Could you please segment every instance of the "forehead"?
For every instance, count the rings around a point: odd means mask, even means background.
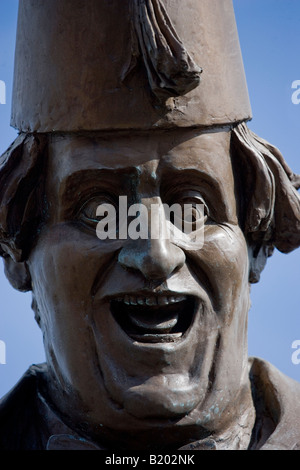
[[[163,173],[166,169],[166,176],[170,170],[192,170],[208,174],[222,185],[225,179],[228,185],[228,180],[232,180],[232,172],[230,154],[230,132],[212,132],[199,133],[189,130],[168,131],[154,131],[147,133],[124,134],[115,132],[110,134],[94,136],[85,136],[67,135],[54,137],[51,141],[49,151],[50,169],[49,174],[50,178],[55,179],[58,184],[73,174],[84,170],[110,170],[115,173],[126,170],[139,169],[139,175],[144,172]]]

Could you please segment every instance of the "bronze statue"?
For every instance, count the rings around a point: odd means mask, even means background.
[[[0,404],[0,449],[109,449],[147,451],[230,449],[296,449],[300,447],[300,385],[264,361],[247,357],[247,318],[250,302],[250,284],[259,281],[259,276],[274,248],[287,253],[300,246],[300,219],[299,178],[288,167],[279,151],[247,128],[251,112],[231,0],[111,0],[28,0],[20,2],[17,39],[12,124],[21,134],[0,159],[0,240],[6,275],[16,289],[32,292],[34,313],[43,335],[47,363],[32,367]],[[126,197],[128,207],[140,203],[149,214],[153,205],[158,209],[155,217],[149,218],[146,232],[159,227],[159,237],[138,237],[120,236],[124,226],[116,221],[116,236],[102,240],[95,234],[98,223],[97,208],[103,204],[118,209],[121,197]],[[183,234],[171,227],[173,221],[166,218],[165,206],[192,206],[191,231]],[[200,204],[203,243],[195,243]]]

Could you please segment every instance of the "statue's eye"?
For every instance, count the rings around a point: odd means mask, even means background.
[[[116,206],[115,202],[113,198],[105,195],[99,195],[92,198],[88,200],[83,204],[78,212],[77,219],[89,226],[95,228],[98,223],[105,217],[110,216],[115,217],[116,211]]]
[[[209,217],[209,213],[208,208],[202,198],[186,198],[182,204],[183,210],[183,217],[184,229],[185,233],[190,233],[195,231],[203,227]]]
[[[173,207],[178,208],[178,210],[175,210],[173,215],[170,221],[178,228],[180,228],[186,232],[186,233],[190,233],[201,228],[205,224],[209,217],[209,210],[207,205],[202,197],[196,192],[192,191],[193,192],[189,193],[178,199]]]
[[[205,223],[208,217],[208,211],[207,207],[203,202],[197,201],[186,201],[183,206],[183,219],[185,226],[189,225],[191,231],[197,230],[198,226]]]

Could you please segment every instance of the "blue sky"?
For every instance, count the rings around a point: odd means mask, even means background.
[[[292,104],[292,83],[300,78],[299,44],[300,26],[300,0],[234,0],[237,22],[254,119],[248,126],[255,132],[279,148],[294,171],[300,174],[300,105]],[[252,287],[252,305],[249,315],[249,354],[261,357],[268,360],[289,376],[300,381],[300,366],[292,363],[292,343],[296,340],[300,340],[300,297],[300,249],[288,255],[277,253],[270,259],[263,273],[260,283]],[[33,319],[30,294],[17,293],[8,283],[1,268],[0,273],[0,339],[6,343],[6,365],[0,364],[0,397],[9,390],[32,363],[38,363],[44,360],[44,355],[41,334]],[[6,83],[6,105],[0,104],[0,154],[6,149],[16,136],[16,131],[9,126],[13,69],[13,61],[18,0],[0,0],[0,79]]]

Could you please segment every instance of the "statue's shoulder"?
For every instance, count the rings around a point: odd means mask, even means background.
[[[42,443],[40,441],[41,436],[40,429],[41,425],[38,407],[38,384],[46,369],[45,364],[31,366],[11,391],[6,394],[0,401],[0,450],[36,449],[40,449]]]
[[[249,374],[252,386],[252,391],[257,417],[253,435],[253,439],[252,448],[257,448],[265,450],[300,450],[300,383],[294,380],[281,372],[269,362],[256,358],[250,358],[249,363]]]

